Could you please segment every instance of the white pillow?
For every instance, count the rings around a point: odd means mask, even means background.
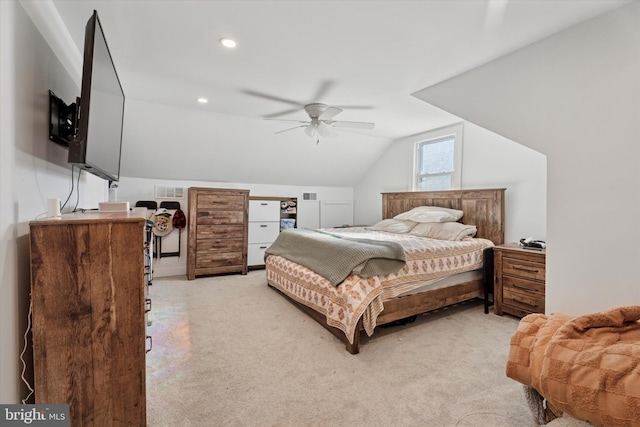
[[[373,230],[383,231],[400,234],[406,234],[418,224],[412,221],[406,221],[391,219],[384,219],[374,225],[366,228]]]
[[[410,231],[410,234],[422,237],[426,237],[435,239],[456,241],[460,241],[466,238],[470,238],[475,236],[477,232],[477,227],[473,225],[467,225],[456,222],[447,222],[445,223],[420,223]]]
[[[399,220],[408,220],[421,223],[442,222],[454,222],[459,220],[463,215],[463,211],[459,210],[438,207],[430,206],[419,206],[421,207],[416,207],[408,211],[395,216],[394,219]]]

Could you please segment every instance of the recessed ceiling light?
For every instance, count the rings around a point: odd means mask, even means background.
[[[225,47],[230,48],[234,48],[237,46],[237,42],[235,40],[228,38],[222,38],[218,41]]]
[[[208,99],[203,97],[198,97],[197,100],[198,103],[204,104],[208,103]]]

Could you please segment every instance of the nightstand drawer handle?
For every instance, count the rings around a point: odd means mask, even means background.
[[[526,266],[514,264],[513,267],[516,270],[528,271],[529,272],[538,273],[539,270],[536,268],[534,268]]]
[[[528,302],[523,301],[516,298],[513,298],[513,301],[517,302],[524,305],[534,308],[536,308],[538,307],[537,304],[532,304]]]

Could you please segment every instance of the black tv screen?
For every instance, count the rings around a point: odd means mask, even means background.
[[[125,96],[112,59],[97,12],[95,11],[86,25],[81,93],[78,111],[78,129],[77,136],[71,140],[69,145],[68,162],[109,181],[119,181]]]

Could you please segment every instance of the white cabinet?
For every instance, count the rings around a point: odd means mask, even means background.
[[[249,206],[248,257],[248,266],[260,266],[264,265],[264,251],[276,240],[281,227],[281,219],[286,218],[291,218],[291,211],[287,212],[281,208],[281,203],[295,201],[295,199],[284,198],[256,197],[250,199]]]

